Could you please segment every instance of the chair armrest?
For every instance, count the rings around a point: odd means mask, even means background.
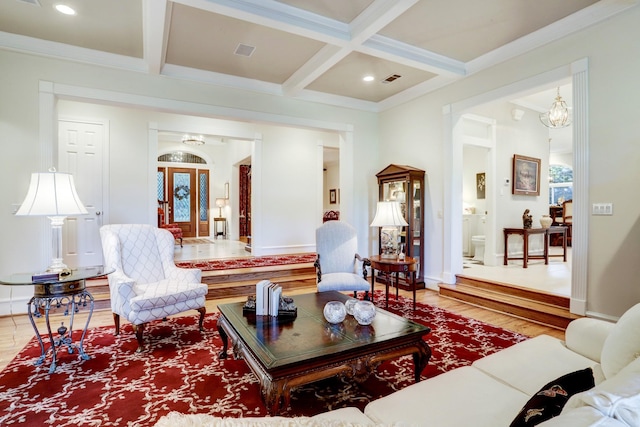
[[[366,281],[368,275],[366,267],[370,267],[372,262],[368,259],[370,258],[362,257],[356,253],[355,258],[361,262],[362,262],[363,266],[362,267],[363,273],[363,277]]]
[[[318,253],[316,259],[314,262],[314,267],[316,270],[317,279],[317,283],[319,283],[321,280],[322,273],[319,259],[320,255]]]
[[[117,314],[126,316],[129,311],[129,301],[135,294],[134,286],[135,284],[135,280],[129,277],[121,270],[117,269],[116,271],[108,275],[112,311]]]
[[[565,341],[567,348],[575,352],[595,361],[600,362],[601,353],[606,339],[615,324],[607,321],[591,318],[582,318],[571,321],[565,332]]]

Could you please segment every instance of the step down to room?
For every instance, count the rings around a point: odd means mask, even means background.
[[[243,268],[224,270],[202,271],[202,282],[208,285],[209,291],[206,298],[210,300],[215,299],[255,295],[255,284],[261,280],[269,280],[282,286],[284,291],[312,286],[315,286],[316,274],[312,263],[304,263],[263,267]],[[110,294],[107,278],[101,278],[87,281],[87,288],[94,298],[94,310],[110,309]]]
[[[247,296],[255,294],[255,287],[256,283],[262,280],[268,280],[281,286],[284,291],[315,285],[316,275],[313,263],[306,263],[302,264],[294,264],[264,267],[207,271],[202,273],[202,281],[208,285],[209,289],[207,299],[215,299],[242,296]]]
[[[561,329],[565,329],[570,321],[580,317],[569,312],[569,298],[562,296],[508,284],[480,279],[462,275],[456,275],[456,285],[440,284],[440,295],[464,301],[476,305],[512,315],[545,325]]]

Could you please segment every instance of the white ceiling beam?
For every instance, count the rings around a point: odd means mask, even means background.
[[[4,32],[0,32],[0,46],[4,49],[47,57],[103,66],[109,68],[123,69],[133,71],[146,73],[149,69],[143,59],[100,51],[71,45]]]
[[[368,39],[415,4],[417,0],[404,0],[400,1],[388,0],[376,0],[350,23],[351,37],[349,43],[337,49],[331,46],[326,46],[322,49],[287,79],[283,85],[283,93],[288,96],[294,96],[343,59],[362,45]]]
[[[364,53],[394,62],[409,66],[436,74],[448,76],[463,76],[467,73],[465,63],[427,50],[380,35],[374,35],[365,41],[358,50]]]
[[[148,65],[150,74],[156,75],[160,74],[165,60],[166,50],[165,48],[168,40],[169,20],[171,4],[166,1],[150,0],[143,0],[143,46],[144,52],[143,56]]]

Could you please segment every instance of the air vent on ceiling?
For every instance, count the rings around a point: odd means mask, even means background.
[[[250,57],[253,53],[256,47],[240,43],[237,47],[234,53],[241,56]]]
[[[390,75],[384,79],[383,79],[381,83],[386,84],[391,83],[396,80],[402,77],[401,75],[397,74],[393,74],[391,75]]]
[[[28,4],[36,6],[41,7],[39,0],[16,0],[19,2]]]

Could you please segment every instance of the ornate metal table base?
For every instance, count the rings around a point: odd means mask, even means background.
[[[76,350],[80,358],[87,360],[91,358],[84,351],[83,344],[93,311],[94,305],[94,298],[85,288],[84,280],[51,284],[35,284],[34,295],[28,303],[28,316],[35,332],[41,349],[41,356],[33,363],[37,366],[43,365],[49,352],[53,355],[49,371],[50,375],[55,371],[57,364],[57,352],[59,348],[65,347],[70,355]],[[89,305],[88,317],[79,341],[74,344],[73,337],[73,329],[74,315],[78,312],[80,307],[85,307]],[[49,316],[51,308],[56,309],[64,307],[64,316],[70,315],[69,326],[65,326],[63,321],[56,331],[59,336],[55,337],[51,327]],[[34,318],[41,318],[45,318],[49,343],[48,349],[45,344]]]

